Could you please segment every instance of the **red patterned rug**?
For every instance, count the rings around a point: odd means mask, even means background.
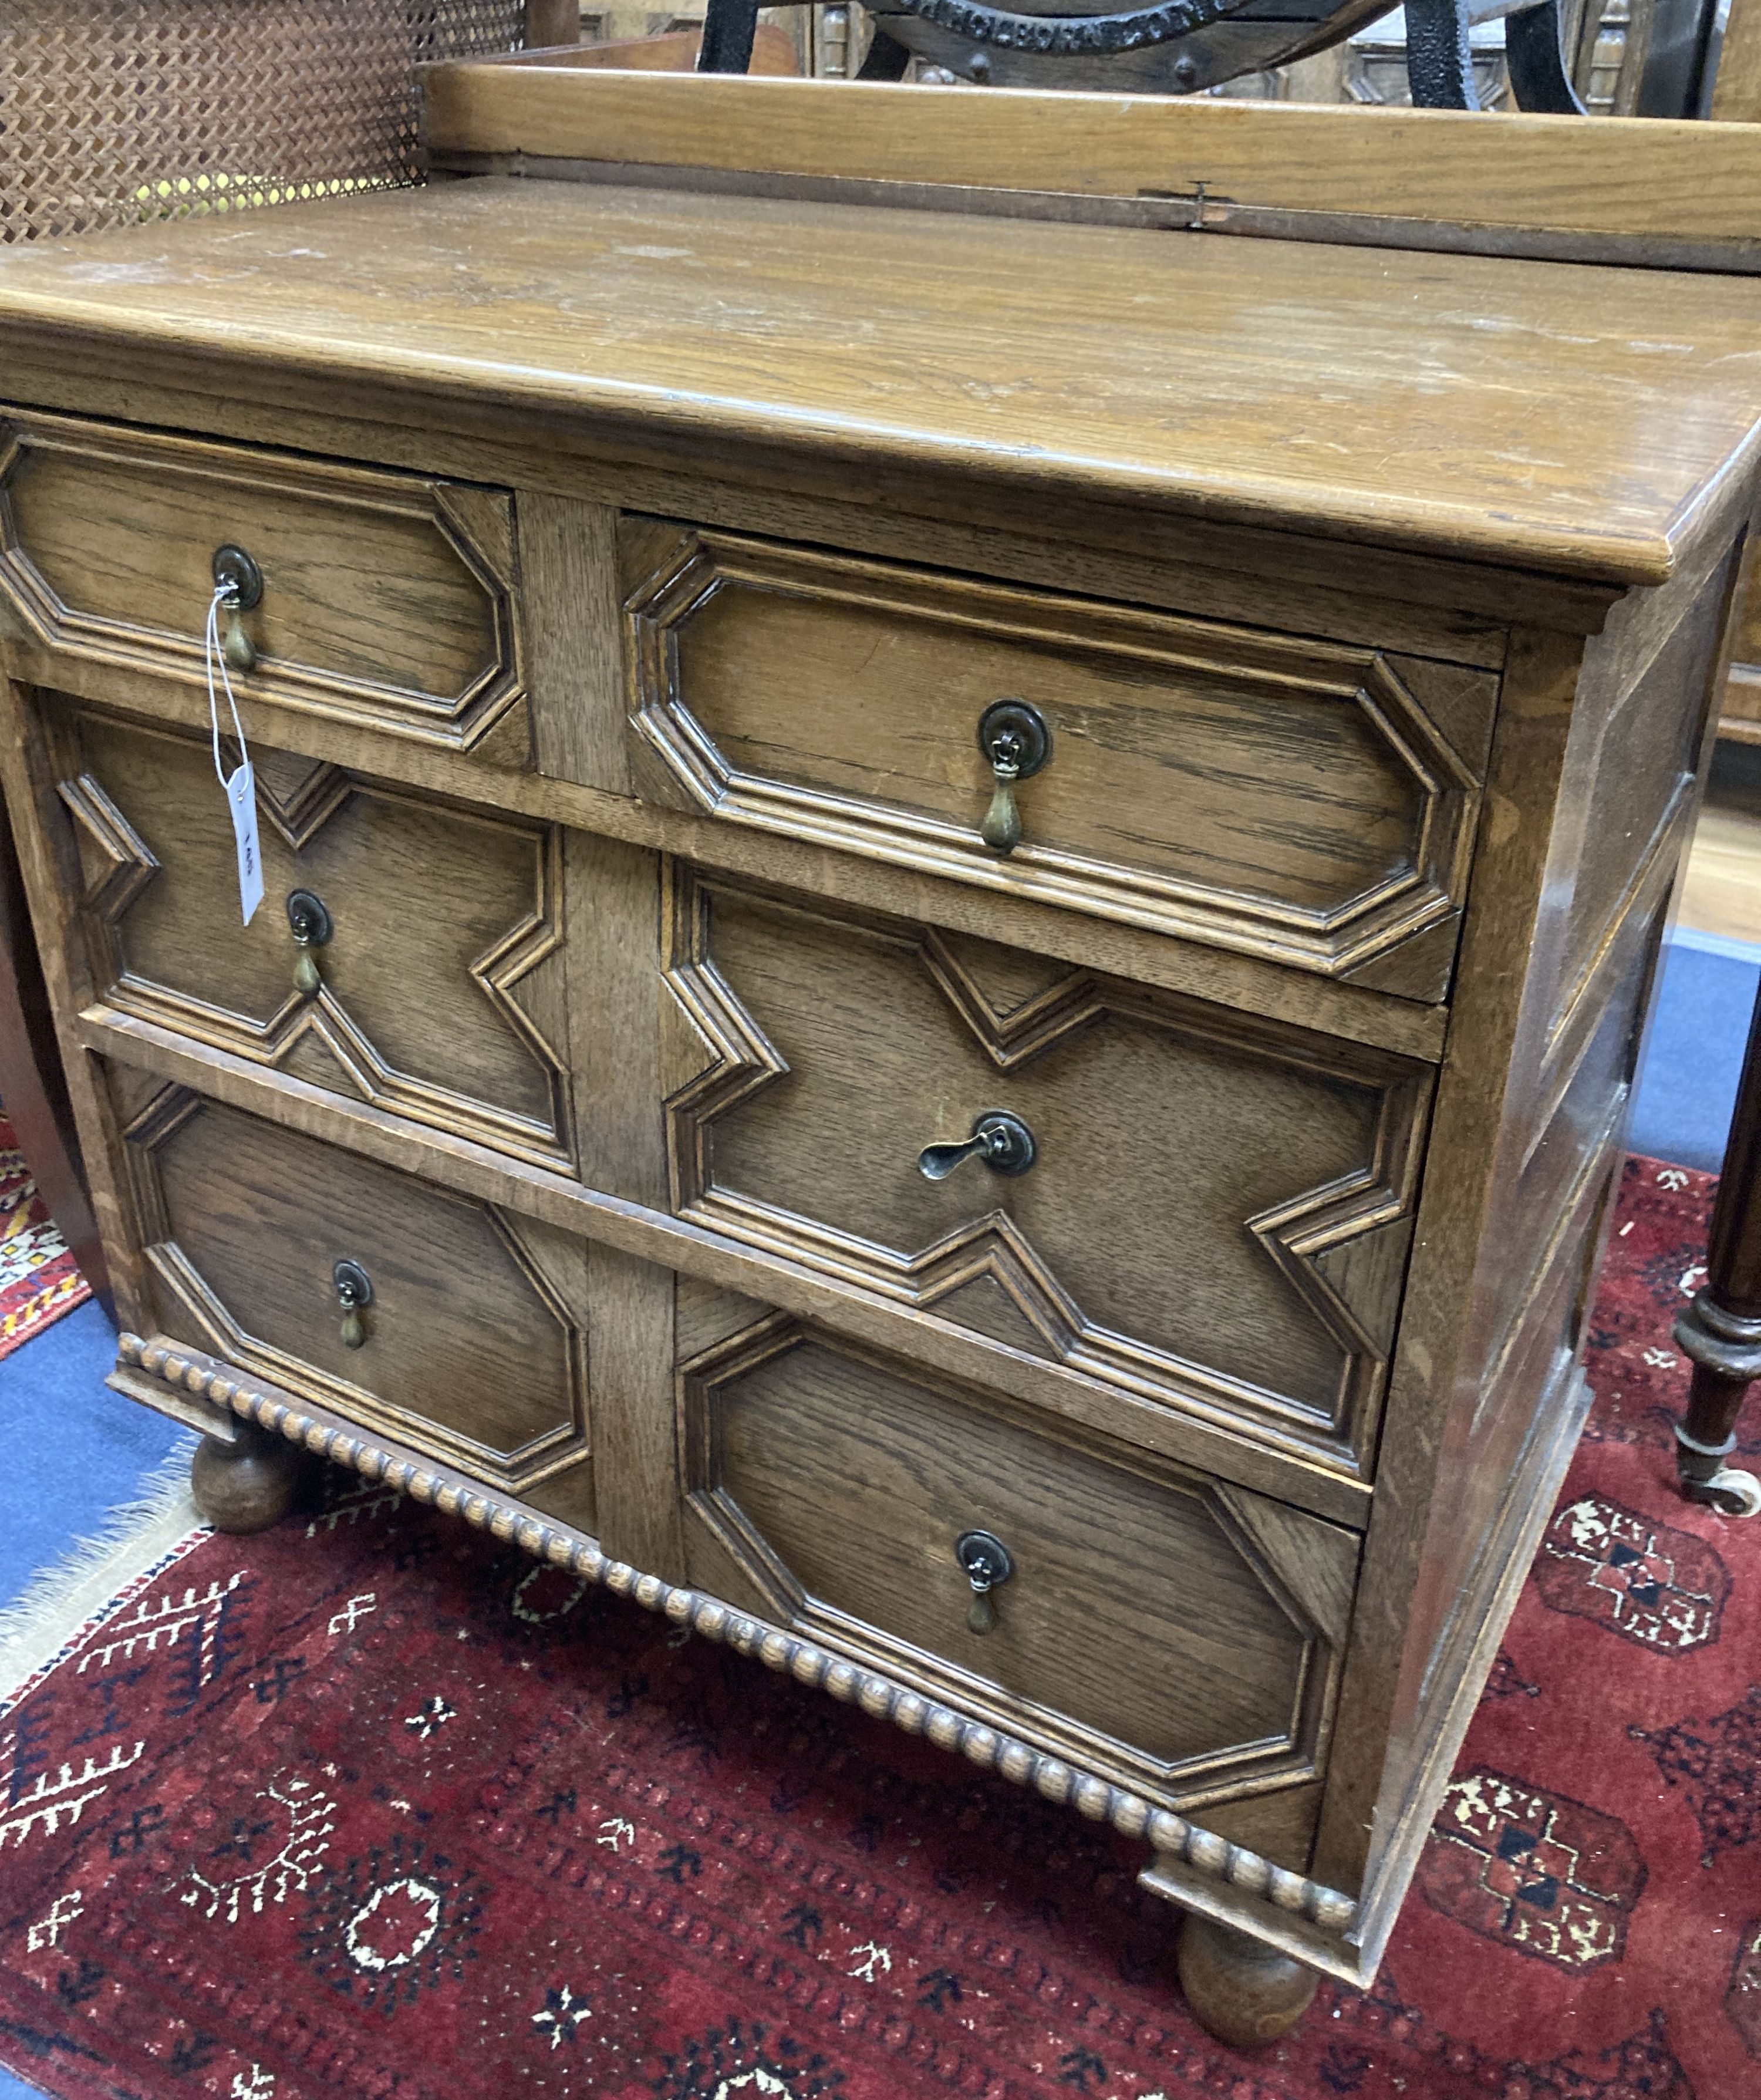
[[[1231,2057],[1197,2030],[1167,1977],[1171,1917],[1134,1886],[1136,1849],[1026,1794],[434,1515],[337,1476],[327,1508],[255,1542],[204,1538],[108,1608],[0,1720],[0,2061],[65,2100],[460,2099],[590,2093],[608,2100],[1741,2100],[1761,2085],[1761,1530],[1688,1508],[1673,1494],[1670,1427],[1685,1380],[1668,1326],[1699,1274],[1707,1177],[1632,1162],[1593,1335],[1595,1414],[1469,1739],[1376,1990],[1365,1996],[1326,1983],[1299,2034],[1260,2058]]]
[[[7,1119],[0,1113],[0,1358],[4,1358],[41,1330],[84,1301],[90,1294],[39,1196]]]

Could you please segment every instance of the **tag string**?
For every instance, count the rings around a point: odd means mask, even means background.
[[[219,635],[217,614],[223,602],[234,593],[232,585],[223,584],[216,588],[208,609],[205,631],[205,673],[210,703],[214,763],[217,776],[223,788],[229,784],[221,756],[221,735],[215,682],[215,669],[217,664],[228,703],[233,730],[240,748],[241,764],[249,764],[248,749]]]

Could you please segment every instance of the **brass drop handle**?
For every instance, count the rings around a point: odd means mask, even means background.
[[[977,1158],[994,1171],[1011,1178],[1027,1172],[1036,1158],[1036,1143],[1028,1126],[1011,1114],[998,1111],[982,1115],[975,1122],[971,1136],[965,1140],[932,1145],[921,1151],[917,1162],[920,1173],[931,1182],[944,1180],[969,1159]]]
[[[968,1628],[975,1634],[985,1634],[994,1629],[998,1621],[993,1592],[1012,1578],[1015,1568],[1008,1548],[992,1533],[981,1529],[964,1533],[956,1543],[956,1556],[967,1575],[973,1595],[967,1617]]]
[[[294,972],[294,986],[302,996],[311,997],[320,990],[322,981],[313,950],[325,946],[333,937],[333,925],[329,912],[321,899],[308,890],[295,889],[287,898],[286,910],[289,927],[298,950]]]
[[[1017,783],[1036,775],[1049,761],[1052,753],[1052,731],[1044,716],[1031,704],[1018,699],[1003,699],[986,708],[979,721],[978,739],[979,748],[991,767],[995,783],[992,798],[979,829],[985,845],[1000,855],[1011,854],[1022,842],[1022,826],[1015,792]]]
[[[230,543],[219,547],[213,556],[212,571],[215,588],[226,593],[220,603],[227,620],[221,651],[229,669],[240,673],[251,673],[257,667],[258,653],[243,625],[242,615],[260,603],[265,587],[262,571],[254,558],[243,549]]]
[[[346,1348],[357,1349],[364,1346],[368,1336],[362,1312],[373,1303],[373,1287],[369,1274],[359,1262],[345,1257],[333,1264],[333,1277],[338,1302],[342,1308],[341,1339]]]

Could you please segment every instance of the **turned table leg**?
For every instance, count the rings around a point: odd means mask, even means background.
[[[211,1434],[203,1438],[192,1460],[192,1491],[197,1509],[205,1520],[223,1532],[245,1534],[268,1528],[286,1514],[294,1497],[301,1467],[301,1448],[254,1423],[241,1422],[232,1441]]]
[[[1676,1429],[1678,1475],[1684,1494],[1734,1516],[1761,1514],[1761,1480],[1725,1462],[1736,1445],[1735,1427],[1749,1384],[1761,1375],[1761,996],[1757,997],[1711,1224],[1706,1285],[1675,1326],[1675,1339],[1694,1365],[1686,1418]]]
[[[1191,2011],[1207,2032],[1231,2046],[1244,2049],[1262,2046],[1282,2038],[1300,2023],[1316,1994],[1319,1974],[1285,1953],[1202,1916],[1189,1912],[1181,1930],[1178,1957],[1178,1978]]]

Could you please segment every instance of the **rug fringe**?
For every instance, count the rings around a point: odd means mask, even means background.
[[[106,1615],[105,1608],[135,1579],[205,1527],[190,1493],[189,1463],[197,1440],[192,1436],[181,1440],[143,1480],[137,1496],[109,1511],[100,1531],[77,1539],[63,1559],[39,1572],[16,1599],[0,1608],[0,1714],[3,1713],[42,1669],[86,1626]]]

